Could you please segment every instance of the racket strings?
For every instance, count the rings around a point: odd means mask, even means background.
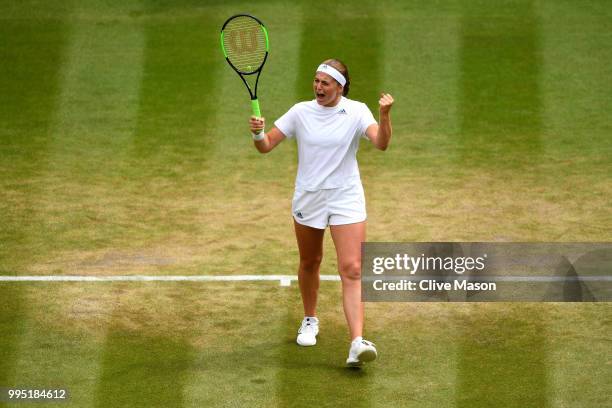
[[[245,73],[251,73],[257,71],[265,60],[267,49],[267,44],[265,32],[262,26],[255,20],[249,17],[244,16],[233,19],[228,23],[224,29],[223,43],[226,54],[230,62],[239,70]]]

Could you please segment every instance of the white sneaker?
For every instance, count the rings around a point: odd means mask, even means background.
[[[365,340],[361,337],[357,337],[352,341],[349,353],[346,363],[349,366],[359,366],[366,362],[371,362],[377,358],[377,351],[375,346],[372,342]]]
[[[318,318],[314,317],[305,317],[302,322],[299,331],[298,329],[297,344],[301,346],[312,346],[316,344],[316,337],[319,331],[319,323]]]

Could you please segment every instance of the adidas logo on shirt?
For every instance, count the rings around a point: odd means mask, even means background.
[[[345,109],[343,107],[339,112],[338,110],[338,114],[346,115],[347,113]]]

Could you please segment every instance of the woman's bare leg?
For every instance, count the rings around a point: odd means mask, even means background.
[[[304,308],[304,316],[316,316],[316,311],[319,283],[319,274],[323,251],[323,245],[324,229],[319,229],[306,226],[298,223],[294,219],[294,224],[300,257],[298,276],[300,290]]]
[[[358,336],[362,336],[364,319],[364,305],[361,299],[361,243],[365,241],[366,229],[366,221],[358,223],[332,226],[330,227],[333,240],[335,245],[338,261],[338,268],[342,283],[344,313],[349,327],[351,340]]]

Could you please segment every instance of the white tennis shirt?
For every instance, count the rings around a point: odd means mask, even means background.
[[[368,127],[376,122],[369,108],[363,103],[343,97],[335,107],[326,107],[318,104],[315,100],[297,103],[286,113],[275,122],[275,126],[288,138],[296,138],[298,149],[298,168],[295,186],[299,190],[313,191],[350,186],[361,182],[356,156],[358,150],[360,137],[365,137],[365,132]]]

